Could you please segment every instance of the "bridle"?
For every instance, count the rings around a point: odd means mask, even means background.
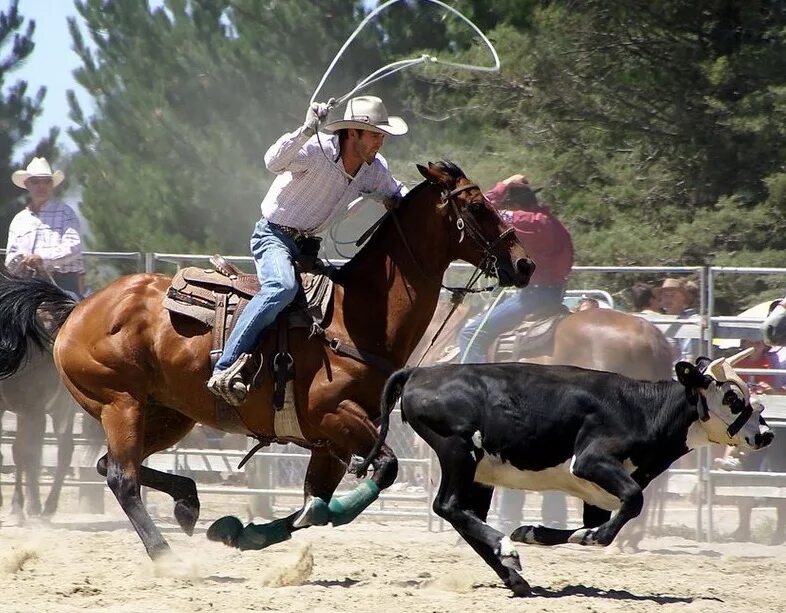
[[[478,293],[495,289],[498,285],[499,277],[497,266],[497,258],[493,252],[502,241],[515,232],[514,228],[510,227],[505,230],[494,241],[488,241],[484,236],[479,224],[471,214],[464,214],[457,204],[455,198],[460,194],[472,189],[480,189],[474,182],[451,190],[444,189],[441,194],[442,207],[449,206],[455,218],[455,225],[459,235],[459,243],[463,241],[466,232],[482,253],[481,261],[470,279],[464,287],[452,287],[446,286],[439,280],[439,286],[452,294],[452,300],[456,300],[456,293],[461,293],[461,301],[467,293]],[[414,253],[394,209],[388,211],[411,259],[422,276],[431,281],[435,281],[423,268]],[[481,275],[492,276],[497,279],[497,283],[483,288],[471,289]]]
[[[451,309],[438,329],[418,361],[419,366],[445,327],[448,321],[462,303],[465,296],[470,293],[478,293],[495,289],[499,281],[499,275],[497,267],[497,259],[493,252],[501,242],[516,231],[512,226],[503,231],[495,240],[491,241],[486,240],[480,227],[472,214],[464,215],[456,202],[456,196],[472,189],[480,189],[475,183],[470,183],[451,190],[443,190],[441,196],[442,207],[449,206],[455,218],[455,226],[459,233],[459,243],[463,241],[466,232],[482,252],[481,262],[471,276],[464,287],[452,287],[444,285],[440,278],[439,283],[440,287],[451,294]],[[396,228],[411,259],[422,276],[431,281],[435,280],[421,266],[411,247],[394,209],[387,212],[393,219]],[[497,282],[492,285],[482,288],[471,288],[482,275],[495,277]]]
[[[727,426],[727,434],[730,439],[734,437],[744,426],[753,414],[754,410],[751,403],[746,403],[746,405],[731,423],[728,422],[715,411],[711,409],[704,394],[697,392],[699,398],[697,404],[697,408],[701,421],[705,422],[709,420],[711,413],[718,419]],[[736,381],[731,381],[717,382],[723,391],[725,385],[729,387],[733,386],[738,388],[744,397],[745,393]]]
[[[472,215],[464,216],[455,201],[456,196],[471,189],[479,189],[476,184],[472,183],[451,190],[443,190],[441,197],[442,206],[450,206],[456,219],[455,224],[459,234],[459,243],[464,240],[465,230],[483,253],[481,263],[464,287],[450,287],[443,284],[442,279],[438,280],[440,287],[450,293],[452,307],[417,363],[418,367],[432,347],[450,319],[468,293],[477,293],[494,289],[497,284],[479,289],[471,288],[482,274],[493,274],[499,281],[496,260],[493,251],[503,240],[515,231],[512,227],[505,230],[493,241],[486,240],[479,225]],[[396,369],[385,360],[359,350],[352,343],[342,342],[337,338],[328,340],[328,331],[314,324],[310,335],[322,338],[334,352],[349,356],[359,361],[371,364],[388,373]],[[408,254],[420,275],[431,282],[436,281],[420,264],[401,225],[395,209],[390,209],[360,236],[355,245],[359,247],[372,235],[385,219],[391,217]]]
[[[466,231],[483,253],[483,257],[478,268],[488,276],[498,277],[497,265],[497,259],[493,252],[502,241],[515,232],[515,229],[511,226],[501,233],[499,237],[492,242],[486,240],[478,223],[472,215],[464,216],[455,201],[456,196],[471,189],[480,189],[475,183],[468,184],[449,191],[445,189],[441,195],[442,206],[450,206],[456,218],[456,227],[460,234],[459,242],[464,241],[464,232]]]

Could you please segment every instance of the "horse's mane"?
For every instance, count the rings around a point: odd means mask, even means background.
[[[385,235],[393,228],[393,221],[388,217],[377,229],[371,237],[361,249],[345,264],[341,268],[334,276],[334,281],[341,284],[347,274],[351,273],[359,264],[367,259],[366,256],[369,251],[376,248],[376,244],[380,239],[380,237]],[[433,164],[456,180],[466,176],[458,165],[448,160],[442,160]],[[406,208],[409,204],[424,188],[430,184],[429,180],[424,180],[411,189],[404,197],[399,204],[399,210]]]

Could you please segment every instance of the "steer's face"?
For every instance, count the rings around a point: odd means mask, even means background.
[[[685,386],[690,397],[696,401],[700,424],[710,441],[720,444],[745,447],[751,449],[759,449],[768,445],[773,441],[774,435],[761,414],[764,407],[760,402],[751,399],[750,391],[747,385],[733,369],[733,363],[750,355],[750,349],[727,359],[723,358],[711,361],[706,358],[699,358],[694,365],[687,362],[678,362],[676,369],[679,381]]]

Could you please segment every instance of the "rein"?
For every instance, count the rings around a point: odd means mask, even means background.
[[[433,337],[416,365],[420,365],[467,294],[494,290],[498,284],[498,272],[493,251],[505,238],[515,231],[513,227],[509,227],[492,242],[487,241],[472,215],[464,216],[455,201],[455,197],[466,191],[479,188],[476,184],[470,183],[450,191],[444,190],[441,195],[442,205],[451,207],[456,217],[456,227],[460,234],[459,242],[464,241],[464,230],[484,253],[481,262],[464,287],[452,287],[444,285],[439,279],[439,286],[450,293],[452,307]],[[391,374],[396,368],[388,359],[358,349],[353,343],[340,340],[336,337],[328,338],[328,331],[322,327],[314,325],[309,336],[317,336],[335,353],[349,357]],[[414,253],[394,209],[390,209],[362,234],[355,245],[361,246],[373,233],[387,217],[391,217],[409,256],[419,273],[429,282],[437,281],[424,270]],[[497,276],[497,283],[483,288],[472,288],[482,274]]]
[[[428,346],[419,359],[416,366],[420,365],[433,346],[450,319],[469,293],[479,293],[495,289],[498,284],[498,273],[496,265],[496,258],[493,254],[493,250],[508,236],[515,231],[512,226],[507,229],[492,243],[485,239],[476,221],[471,215],[465,218],[455,201],[456,196],[471,189],[480,189],[474,182],[452,190],[444,190],[441,196],[442,204],[451,206],[456,218],[456,226],[460,234],[459,243],[464,240],[465,229],[469,235],[483,251],[483,259],[464,287],[449,287],[439,281],[440,287],[451,294],[451,309],[432,338]],[[417,259],[394,211],[388,211],[392,216],[397,230],[411,259],[422,276],[431,282],[435,280],[425,272]],[[497,278],[497,284],[477,289],[472,288],[483,273],[489,276],[489,272]],[[368,231],[361,238],[365,237]]]

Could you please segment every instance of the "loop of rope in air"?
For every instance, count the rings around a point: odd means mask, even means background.
[[[438,5],[467,23],[481,39],[490,51],[494,62],[494,66],[483,66],[450,61],[424,54],[419,57],[392,62],[373,72],[358,83],[353,89],[336,100],[336,105],[340,105],[358,91],[401,70],[425,63],[436,63],[455,68],[483,72],[498,72],[500,68],[500,60],[495,48],[483,32],[468,18],[455,8],[449,6],[440,0],[420,0]],[[331,72],[347,48],[368,23],[384,10],[403,0],[388,0],[369,13],[356,28],[341,47],[323,75],[310,100],[310,104],[314,102],[317,96]]]
[[[496,49],[480,28],[458,10],[439,0],[421,0],[438,6],[461,19],[478,35],[489,50],[493,60],[493,66],[484,66],[451,61],[442,59],[426,54],[411,58],[392,62],[374,71],[363,79],[351,90],[339,98],[331,98],[327,101],[331,109],[342,104],[359,91],[400,71],[423,64],[439,64],[453,68],[479,72],[499,72],[500,62]],[[332,71],[346,50],[362,30],[378,15],[383,11],[402,0],[388,0],[371,11],[361,22],[343,44],[329,65],[310,98],[309,105],[313,104]],[[354,178],[328,156],[322,144],[319,133],[319,125],[317,125],[316,134],[318,143],[323,154],[333,167],[351,182]],[[328,232],[336,244],[346,245],[355,241],[337,241],[335,235],[338,224],[333,224]],[[356,205],[365,197],[362,195],[351,204]]]

